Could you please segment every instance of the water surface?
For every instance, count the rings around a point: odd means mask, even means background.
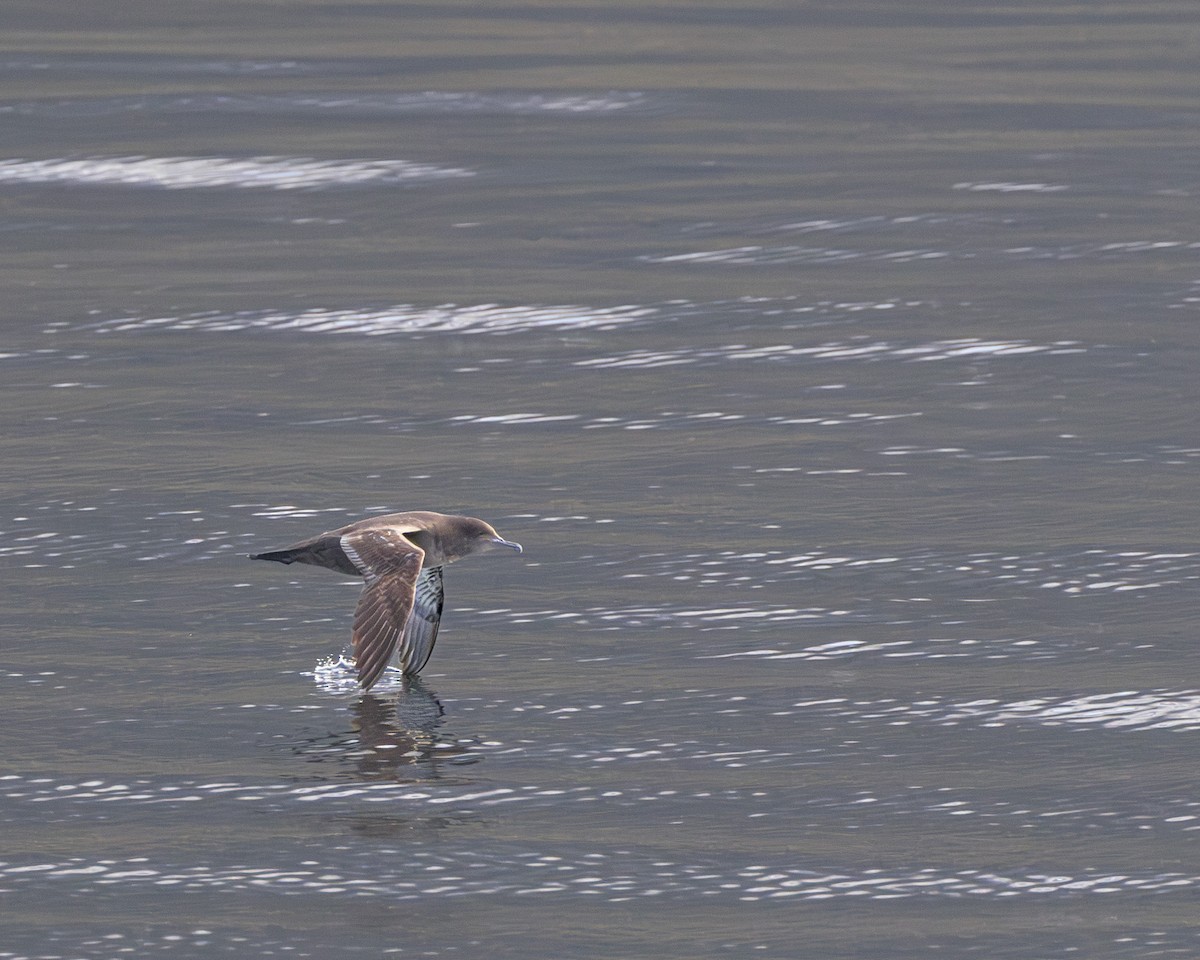
[[[1195,953],[1200,809],[1192,787],[1200,682],[1195,665],[1197,408],[1195,90],[1190,9],[1166,2],[1096,7],[891,4],[352,6],[311,4],[97,5],[69,24],[47,10],[14,10],[0,50],[0,277],[7,295],[0,364],[4,414],[0,554],[9,596],[0,636],[5,764],[0,776],[2,959],[135,956],[780,957],[1168,957]],[[361,696],[338,665],[359,585],[322,571],[251,563],[243,556],[373,513],[415,508],[477,513],[526,546],[522,557],[478,557],[449,571],[441,643],[420,682],[390,679]]]

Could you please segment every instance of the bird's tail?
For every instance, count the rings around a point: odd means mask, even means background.
[[[262,553],[249,555],[249,559],[277,561],[286,564],[290,564],[296,561],[296,555],[299,551],[292,549],[284,549],[280,550],[272,551]]]

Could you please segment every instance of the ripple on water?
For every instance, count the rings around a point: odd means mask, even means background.
[[[25,505],[3,524],[0,556],[21,559],[27,567],[51,566],[69,569],[81,563],[111,562],[119,558],[140,562],[167,560],[182,562],[210,560],[248,551],[255,541],[261,542],[261,532],[230,530],[231,516],[247,516],[272,520],[312,520],[327,516],[326,527],[339,526],[366,513],[387,513],[392,507],[370,506],[352,511],[342,507],[321,507],[258,503],[235,503],[225,507],[205,509],[182,506],[175,508],[133,501],[123,488],[114,488],[102,496],[87,500],[55,499]]]
[[[1028,220],[1028,213],[954,214],[918,211],[912,214],[811,218],[782,222],[701,222],[685,228],[680,233],[693,237],[716,236],[730,245],[708,249],[644,254],[636,258],[639,262],[667,266],[767,267],[780,265],[897,264],[956,261],[1106,261],[1164,255],[1190,255],[1200,248],[1200,241],[1144,236],[1100,242],[1093,240],[1056,243],[1041,242],[1051,224]],[[907,245],[845,247],[729,242],[741,238],[777,237],[790,234],[816,239],[824,235],[857,235],[886,244],[901,234]],[[952,185],[956,191],[1014,194],[1050,194],[1068,190],[1067,185],[1035,182],[965,182]],[[1025,236],[1036,236],[1035,243],[979,245],[978,236],[994,237],[997,226],[1008,228],[1010,236],[1019,227]],[[974,235],[962,232],[956,237],[946,227],[973,227]]]
[[[667,255],[643,255],[638,258],[641,262],[671,265],[716,264],[741,266],[748,265],[755,266],[789,264],[828,264],[850,262],[882,262],[903,263],[970,258],[975,254],[924,248],[896,250],[860,250],[818,247],[745,245],[736,247]]]
[[[329,62],[303,62],[295,60],[253,59],[220,59],[139,53],[133,56],[116,53],[105,57],[79,56],[56,57],[52,55],[12,53],[0,59],[0,70],[17,73],[35,72],[40,76],[50,73],[117,74],[125,73],[138,75],[157,74],[175,78],[182,74],[233,76],[279,75],[288,76],[308,74],[318,70],[324,72],[332,66]]]
[[[39,100],[0,104],[0,114],[54,118],[96,117],[136,111],[140,116],[185,113],[258,114],[275,115],[323,113],[335,111],[340,115],[487,114],[496,115],[601,115],[645,110],[663,102],[640,91],[610,91],[591,94],[565,93],[498,93],[463,91],[425,91],[409,93],[339,92],[335,93],[147,95],[59,100]],[[295,73],[312,72],[300,63],[241,62],[209,63],[212,72],[230,72]]]
[[[509,333],[541,328],[556,329],[610,328],[653,317],[657,314],[656,308],[631,305],[602,308],[568,305],[503,306],[492,304],[465,306],[446,304],[430,307],[399,304],[379,309],[309,309],[301,311],[252,311],[233,313],[212,312],[175,317],[125,318],[90,325],[99,333],[151,330],[232,332],[241,331],[301,332],[312,334],[348,334],[366,336],[420,333]]]
[[[1102,243],[1070,244],[1053,246],[1039,245],[1016,246],[1005,248],[1002,255],[1021,260],[1069,260],[1092,259],[1116,259],[1131,255],[1174,253],[1192,254],[1200,247],[1200,242],[1165,240],[1136,240]]]
[[[1012,701],[986,698],[968,701],[956,701],[935,695],[913,703],[889,699],[876,701],[839,698],[796,702],[792,709],[840,718],[854,725],[885,721],[892,726],[926,723],[942,727],[965,726],[984,728],[1024,725],[1048,727],[1100,728],[1127,731],[1169,730],[1175,732],[1190,732],[1200,729],[1200,695],[1197,691],[1156,689],[1040,696]]]
[[[531,330],[623,329],[699,317],[720,318],[730,323],[767,321],[773,329],[792,329],[858,322],[865,317],[897,316],[928,306],[923,301],[892,299],[876,301],[806,301],[794,296],[781,298],[746,297],[705,303],[677,300],[659,303],[594,306],[574,304],[445,304],[433,305],[397,304],[379,308],[311,308],[303,310],[211,311],[168,317],[127,316],[85,324],[83,328],[107,333],[159,329],[178,331],[251,331],[351,335],[419,334],[444,332],[509,334]]]
[[[1078,897],[1092,895],[1167,893],[1195,889],[1200,877],[1177,871],[1112,872],[1094,868],[1065,873],[1019,872],[931,867],[846,869],[780,862],[747,862],[734,868],[716,861],[680,861],[624,850],[601,852],[493,850],[486,852],[439,847],[437,852],[383,847],[365,856],[346,855],[286,863],[168,864],[145,857],[122,859],[24,859],[0,861],[0,875],[9,887],[60,885],[64,891],[168,887],[186,890],[259,891],[292,896],[317,893],[414,901],[432,897],[501,895],[598,896],[614,902],[661,896],[681,900],[712,897],[748,901],[788,899],[811,900],[851,899],[884,900],[918,897]]]
[[[588,416],[580,414],[553,414],[542,412],[495,414],[461,414],[443,422],[451,426],[525,426],[555,423],[573,423],[586,430],[615,429],[633,431],[665,429],[684,429],[701,425],[707,428],[716,426],[759,427],[827,427],[861,425],[913,418],[923,415],[920,411],[887,413],[828,411],[806,416],[752,415],[719,411],[700,411],[694,412],[666,410],[636,417],[604,416]]]
[[[223,188],[289,190],[369,184],[403,184],[474,176],[471,170],[392,160],[325,160],[307,157],[264,156],[244,158],[222,157],[168,157],[116,156],[102,157],[0,160],[0,183],[35,184],[56,183],[84,185],[148,187],[167,189]]]
[[[1037,182],[982,181],[973,182],[958,182],[953,185],[953,189],[972,192],[1027,193],[1052,193],[1064,191],[1070,189],[1069,185]]]
[[[732,550],[683,554],[645,554],[602,562],[622,569],[621,579],[668,578],[677,582],[694,581],[700,586],[760,587],[767,584],[856,576],[870,578],[877,571],[903,575],[906,584],[969,585],[1019,587],[1072,594],[1119,593],[1159,589],[1200,580],[1200,553],[1133,549],[1089,548],[1065,551],[941,553],[930,552],[866,556],[815,549],[796,551],[772,549],[745,552]]]
[[[1200,728],[1200,691],[1139,690],[1126,691],[1028,698],[1016,701],[981,700],[949,705],[939,723],[975,722],[985,726],[1002,726],[1021,723],[1034,723],[1047,726],[1096,726],[1108,729],[1194,731]]]
[[[719,603],[660,605],[590,605],[573,608],[504,608],[486,612],[519,623],[560,620],[607,629],[649,625],[690,628],[815,620],[880,619],[868,610],[744,602],[735,592],[758,590],[777,584],[863,577],[866,591],[873,578],[886,574],[891,591],[897,582],[928,593],[932,588],[970,599],[975,590],[986,589],[991,600],[1030,591],[1076,595],[1120,595],[1176,587],[1200,581],[1200,553],[1146,549],[1094,548],[1060,551],[910,553],[890,555],[866,555],[816,548],[797,551],[779,547],[752,551],[724,550],[671,554],[657,552],[598,556],[584,562],[599,569],[612,569],[615,581],[670,580],[673,586],[729,591]],[[247,551],[263,533],[238,529],[236,518],[317,521],[329,529],[366,514],[393,512],[394,505],[383,504],[355,507],[238,501],[214,512],[196,507],[130,503],[128,492],[116,487],[100,497],[81,500],[58,498],[18,506],[18,512],[1,521],[0,558],[15,558],[30,566],[68,567],[123,557],[140,562],[209,560]],[[529,514],[513,516],[521,522],[612,524],[615,518],[602,516],[542,516]]]
[[[1091,460],[1111,465],[1124,464],[1151,464],[1159,466],[1185,466],[1200,462],[1200,449],[1176,444],[1149,443],[1125,446],[1116,450],[1089,448],[1076,443],[1075,437],[1060,437],[1057,442],[1038,444],[1024,443],[1020,450],[1000,448],[972,448],[957,446],[923,446],[911,444],[901,444],[881,448],[877,452],[880,457],[895,458],[898,463],[903,459],[922,460],[956,460],[986,463],[1006,463],[1028,461],[1060,461],[1070,463]]]
[[[857,611],[816,607],[799,607],[780,604],[728,604],[712,606],[676,606],[655,604],[623,607],[590,606],[572,610],[553,608],[532,609],[510,608],[479,609],[470,607],[455,608],[465,614],[474,613],[493,621],[498,618],[516,625],[543,622],[565,623],[605,631],[624,631],[631,628],[678,629],[703,632],[714,629],[730,630],[761,624],[789,624],[807,621],[834,621],[842,619],[866,619],[866,615]]]
[[[837,234],[893,232],[918,227],[962,226],[976,228],[982,226],[1008,225],[1017,222],[1011,215],[971,213],[919,212],[909,214],[887,215],[868,215],[848,217],[815,217],[799,220],[786,220],[756,221],[744,223],[703,223],[686,228],[680,232],[691,235],[727,233],[733,230],[756,235],[833,233]]]
[[[649,368],[680,365],[752,361],[776,362],[801,360],[866,362],[879,361],[921,362],[955,360],[979,360],[1033,355],[1050,356],[1085,353],[1089,348],[1079,341],[1068,340],[1037,343],[1026,340],[991,340],[971,338],[917,342],[876,340],[864,336],[814,345],[776,344],[761,346],[735,343],[709,348],[690,347],[666,350],[631,350],[611,355],[576,361],[575,366],[595,368]]]
[[[199,559],[211,559],[230,552],[244,552],[254,535],[218,527],[214,530],[201,509],[160,509],[148,515],[127,517],[114,528],[81,530],[95,527],[97,517],[108,516],[111,503],[56,500],[27,508],[4,524],[0,556],[17,559],[29,568],[49,566],[68,570],[82,563],[109,562],[121,557],[138,562],[150,562],[168,559],[178,562]]]

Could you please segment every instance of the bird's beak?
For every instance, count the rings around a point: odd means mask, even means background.
[[[498,537],[494,538],[491,538],[490,542],[497,546],[510,548],[519,554],[523,552],[522,546],[518,543],[509,541],[508,541]]]

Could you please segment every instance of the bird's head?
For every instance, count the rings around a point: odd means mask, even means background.
[[[461,557],[498,548],[509,548],[520,554],[522,550],[521,544],[503,539],[492,526],[484,521],[469,517],[456,517],[454,525],[454,544],[450,551],[457,557]]]

